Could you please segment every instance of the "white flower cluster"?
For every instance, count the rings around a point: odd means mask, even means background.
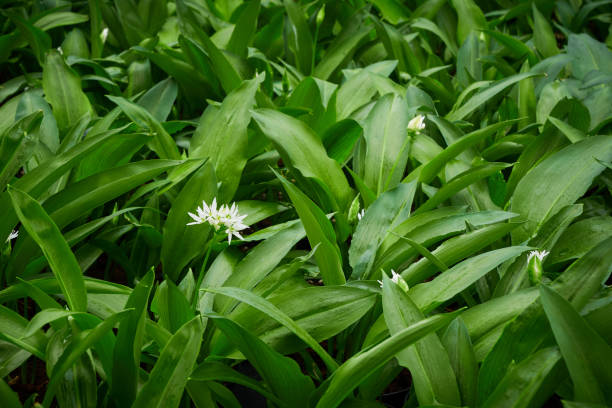
[[[391,271],[392,275],[391,281],[396,284],[399,284],[400,275],[397,273],[392,269]],[[381,280],[376,281],[379,283],[381,288],[383,288],[383,281]]]
[[[217,203],[215,197],[209,207],[203,200],[202,207],[197,207],[196,214],[189,212],[187,213],[194,221],[187,224],[188,225],[194,225],[208,223],[214,227],[217,232],[223,227],[224,228],[228,238],[228,243],[231,243],[232,235],[242,240],[243,238],[239,232],[240,231],[248,227],[242,222],[246,215],[239,215],[235,202],[230,206],[223,204],[217,210]]]
[[[549,254],[549,252],[545,250],[541,251],[531,251],[528,256],[527,261],[528,263],[534,256],[541,261]]]
[[[19,231],[13,230],[9,235],[6,240],[6,242],[8,242],[18,237],[19,233],[17,232]]]
[[[365,214],[365,209],[363,209],[357,213],[357,216],[358,220],[361,220]]]
[[[421,130],[425,128],[425,121],[424,123],[425,118],[424,115],[418,115],[409,121],[407,128],[411,130],[416,131],[417,131]]]

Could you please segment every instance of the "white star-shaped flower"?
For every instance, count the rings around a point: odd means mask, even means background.
[[[6,240],[6,242],[8,242],[18,237],[19,233],[17,230],[13,230],[9,235]]]
[[[539,251],[535,250],[537,251],[531,251],[528,255],[527,262],[529,262],[534,256],[541,261],[542,261],[544,257],[546,257],[549,253],[549,252],[545,250]]]
[[[424,123],[425,118],[424,115],[418,115],[409,121],[408,125],[408,129],[415,131],[417,131],[421,130],[425,128],[425,121]]]
[[[188,212],[188,214],[194,221],[187,224],[188,225],[194,225],[207,223],[214,227],[217,232],[223,227],[228,237],[228,243],[231,243],[232,235],[242,240],[243,236],[238,232],[249,227],[242,222],[247,215],[239,215],[236,203],[233,203],[231,207],[227,205],[221,205],[217,210],[217,203],[215,197],[209,206],[204,202],[202,203],[202,207],[198,207],[195,214]]]

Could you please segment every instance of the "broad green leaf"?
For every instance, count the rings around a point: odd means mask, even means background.
[[[200,315],[186,323],[171,337],[162,350],[160,355],[151,372],[147,381],[140,390],[132,407],[136,408],[165,407],[178,407],[190,374],[196,362],[202,341],[203,329]]]
[[[436,243],[443,239],[448,238],[466,231],[466,222],[477,227],[481,227],[502,222],[517,215],[511,213],[498,211],[485,211],[469,213],[464,213],[465,209],[461,207],[445,207],[412,216],[394,230],[394,234],[388,237],[381,247],[385,250],[379,253],[373,270],[398,268],[413,256],[417,256],[417,251],[397,238],[396,234],[406,237],[426,247]],[[409,284],[421,282],[420,274],[411,272],[404,275],[409,280]],[[475,230],[471,236],[481,237],[489,235],[486,231]],[[434,251],[435,256],[440,256],[440,251]],[[414,264],[409,269],[422,267]],[[481,240],[472,242],[478,244]],[[501,228],[508,232],[507,228]],[[471,237],[466,237],[468,241]]]
[[[281,176],[277,174],[278,178],[287,192],[301,220],[310,244],[312,248],[317,247],[315,255],[323,281],[327,285],[340,285],[345,283],[345,276],[342,267],[342,258],[341,253],[336,242],[336,235],[330,221],[327,218],[321,209],[296,187]]]
[[[528,241],[528,245],[541,250],[550,251],[556,247],[556,242],[569,225],[574,219],[582,214],[582,204],[572,204],[564,207],[556,214],[545,222],[535,237]],[[499,296],[503,294],[511,293],[528,284],[528,264],[527,260],[528,254],[524,253],[506,268],[500,281],[496,286],[494,291],[493,296]]]
[[[70,185],[64,190],[48,199],[45,203],[44,208],[56,225],[61,229],[74,220],[101,205],[147,181],[163,172],[175,167],[181,163],[180,161],[162,160],[143,160],[101,172]],[[17,249],[12,258],[11,267],[18,271],[25,266],[31,258],[35,245],[30,241],[25,241]]]
[[[469,406],[475,406],[478,374],[478,366],[469,333],[461,317],[458,317],[449,324],[442,338],[442,341],[444,345],[457,380],[461,397],[462,405]]]
[[[332,377],[323,385],[323,393],[316,406],[318,408],[334,408],[340,405],[359,384],[366,378],[368,374],[378,369],[407,347],[429,334],[446,326],[457,314],[439,314],[411,325],[375,346],[352,357],[343,364],[334,373]]]
[[[480,180],[498,172],[510,166],[508,163],[488,163],[471,168],[457,175],[450,180],[442,187],[430,198],[415,211],[415,214],[422,213],[433,209],[455,195],[458,192]]]
[[[164,271],[172,281],[177,281],[184,267],[195,258],[206,250],[206,244],[210,237],[211,228],[208,224],[198,225],[186,225],[194,220],[187,213],[195,213],[197,207],[201,206],[203,201],[210,205],[217,194],[217,184],[214,170],[210,162],[206,161],[200,168],[195,171],[175,199],[169,212],[163,228],[163,237],[160,256]]]
[[[189,154],[191,158],[203,158],[208,157],[214,168],[217,179],[221,184],[219,188],[219,200],[228,201],[232,199],[240,181],[243,169],[249,156],[247,128],[251,118],[249,111],[255,104],[255,95],[259,86],[264,79],[263,75],[252,80],[245,81],[238,87],[227,95],[219,109],[205,111],[193,136],[190,146]]]
[[[481,30],[486,28],[487,23],[484,15],[482,11],[473,0],[452,0],[451,2],[458,15],[457,33],[458,43],[462,44],[472,30]]]
[[[571,62],[573,76],[580,79],[584,79],[587,74],[593,70],[600,70],[608,73],[612,73],[612,53],[605,44],[599,42],[587,34],[571,34],[568,39],[567,52],[572,59]]]
[[[394,0],[368,0],[373,4],[380,10],[384,18],[394,25],[398,23],[406,20],[410,14],[410,10],[400,1]]]
[[[124,310],[109,317],[92,329],[81,332],[75,337],[67,348],[63,352],[50,374],[50,379],[48,384],[43,402],[43,406],[50,406],[56,393],[62,379],[63,379],[66,372],[80,357],[84,353],[110,331],[114,326],[131,312],[131,310]]]
[[[344,330],[364,316],[374,305],[376,301],[377,293],[358,288],[345,286],[329,286],[311,287],[283,291],[266,298],[269,302],[285,313],[319,342],[328,339]],[[284,354],[292,353],[304,349],[305,344],[290,331],[275,320],[258,310],[249,307],[235,310],[231,315],[232,320],[246,328],[276,350]],[[237,358],[228,347],[227,340],[211,341],[213,353]]]
[[[19,219],[28,233],[42,250],[57,280],[71,310],[83,312],[87,310],[87,294],[83,280],[81,270],[71,250],[57,226],[37,201],[23,191],[10,187],[8,191]]]
[[[3,379],[0,379],[0,400],[2,400],[6,408],[22,408],[22,404],[20,402],[19,397],[6,383]]]
[[[404,98],[389,93],[378,100],[365,120],[364,129],[364,138],[366,142],[366,150],[363,171],[360,175],[368,187],[378,195],[387,190],[396,186],[402,180],[408,157],[410,140],[406,129],[410,119],[408,115],[408,107]]]
[[[437,334],[431,333],[396,355],[399,363],[410,371],[416,394],[420,405],[432,404],[436,402],[445,404],[460,405],[461,400],[454,371],[448,356]],[[399,285],[394,283],[387,275],[383,273],[383,311],[386,324],[392,336],[413,324],[422,321],[425,317],[408,295]]]
[[[153,137],[152,141],[149,144],[150,148],[162,159],[180,159],[180,155],[176,143],[160,123],[144,108],[122,97],[107,95],[107,98],[119,106],[127,116],[140,126],[149,130]]]
[[[305,232],[303,225],[299,220],[285,225],[281,229],[276,231],[255,247],[251,249],[247,255],[237,264],[225,282],[223,286],[237,287],[249,290],[253,288],[267,276],[282,260],[298,241],[304,238]],[[236,302],[228,298],[217,298],[215,301],[215,309],[225,314],[232,310]],[[220,280],[215,282],[222,283]]]
[[[274,403],[284,407],[288,407],[286,404],[252,378],[239,372],[224,364],[211,361],[209,362],[205,362],[194,369],[194,370],[190,377],[190,381],[220,381],[238,384],[251,389],[274,402]]]
[[[214,289],[207,289],[207,291],[228,296],[247,304],[257,309],[266,314],[287,328],[312,348],[321,358],[330,371],[335,370],[338,366],[334,359],[326,352],[312,336],[285,313],[267,300],[244,289],[227,287],[222,287]]]
[[[533,35],[535,46],[539,53],[545,58],[550,57],[559,53],[556,40],[552,29],[546,18],[539,10],[535,3],[533,3],[532,8],[534,20],[534,28]]]
[[[561,235],[557,243],[552,249],[550,254],[546,260],[547,264],[552,264],[578,258],[582,256],[602,241],[612,236],[612,217],[608,216],[597,216],[580,220],[569,226]]]
[[[374,263],[377,250],[390,231],[402,223],[409,217],[416,188],[416,182],[407,184],[403,183],[393,189],[382,194],[367,210],[365,214],[359,222],[353,235],[349,252],[349,262],[353,268],[352,276],[358,278],[369,275],[371,268]]]
[[[152,87],[138,100],[138,104],[147,110],[155,120],[160,121],[158,122],[166,121],[169,115],[177,97],[178,89],[175,81],[171,78],[167,78]]]
[[[326,80],[330,78],[341,66],[345,65],[355,52],[359,45],[369,32],[369,28],[363,23],[367,13],[363,11],[356,11],[343,25],[342,30],[334,40],[332,44],[327,48],[323,57],[314,69],[313,76]]]
[[[25,164],[29,159],[34,151],[37,141],[37,129],[41,124],[43,118],[43,114],[40,110],[22,118],[18,121],[0,136],[0,189],[3,189],[15,174],[19,168]]]
[[[283,3],[287,12],[291,26],[291,33],[287,42],[294,53],[297,67],[300,72],[305,75],[310,75],[314,61],[314,42],[303,10],[301,4],[293,0],[284,0]]]
[[[449,121],[456,121],[461,120],[467,117],[477,109],[482,106],[488,101],[512,85],[522,80],[540,75],[529,71],[528,73],[520,73],[501,80],[494,83],[485,89],[480,91],[474,95],[457,109],[450,112],[446,117]],[[461,2],[457,0],[457,4]]]
[[[418,181],[425,183],[430,183],[442,169],[446,163],[454,159],[462,152],[478,143],[507,126],[515,122],[512,120],[500,122],[472,132],[460,138],[451,144],[433,159],[423,166],[418,174]],[[448,125],[444,119],[434,116],[430,116],[430,120],[434,122],[439,128],[443,126]],[[407,176],[406,180],[411,180],[414,178],[413,174],[417,175],[416,171]]]
[[[137,394],[141,354],[141,348],[143,344],[145,323],[149,296],[153,284],[154,274],[150,270],[136,286],[130,295],[126,304],[126,308],[133,308],[128,317],[119,324],[116,343],[114,348],[111,390],[111,396],[117,404],[131,405]]]
[[[314,388],[311,378],[303,374],[295,361],[278,353],[242,327],[228,318],[214,314],[207,314],[206,316],[214,319],[216,326],[236,345],[259,374],[270,389],[280,400],[293,407],[306,407],[309,394]]]
[[[558,384],[563,378],[563,369],[560,364],[561,357],[557,347],[550,347],[539,350],[511,368],[500,382],[493,393],[488,397],[482,406],[487,408],[500,407],[523,407],[542,406],[550,396]]]
[[[350,186],[338,163],[334,160],[328,157],[326,151],[317,135],[304,123],[280,112],[269,109],[259,109],[252,112],[253,117],[264,133],[276,146],[284,160],[285,164],[299,170],[304,177],[318,179],[327,186],[341,209],[348,209],[353,196]],[[318,160],[313,160],[314,156]]]
[[[186,296],[172,281],[166,280],[158,286],[153,299],[151,308],[159,317],[158,323],[160,327],[166,329],[171,333],[176,333],[184,324],[193,319],[194,315],[189,299]]]
[[[564,360],[567,366],[574,385],[574,398],[580,401],[604,404],[612,404],[612,372],[610,368],[612,364],[612,349],[582,317],[572,305],[559,294],[543,284],[540,288],[540,294],[543,307]]]
[[[228,93],[240,85],[243,79],[240,74],[227,57],[211,40],[204,30],[199,26],[197,20],[184,0],[180,0],[176,2],[178,16],[181,23],[181,31],[187,38],[191,39],[203,48],[208,55],[212,64],[212,68],[219,80],[225,92]]]
[[[573,144],[550,156],[541,162],[524,177],[520,181],[513,195],[511,207],[512,211],[519,213],[526,222],[512,233],[513,243],[519,243],[528,239],[537,232],[544,222],[564,206],[573,203],[585,193],[590,186],[594,178],[605,168],[599,161],[606,162],[612,161],[612,137],[603,135],[588,138],[584,140]]]
[[[428,312],[467,288],[483,276],[502,263],[519,255],[523,252],[529,249],[529,247],[508,247],[491,251],[468,259],[456,265],[438,276],[434,280],[414,286],[409,292],[416,305],[424,312]]]
[[[260,0],[251,0],[242,10],[240,15],[234,26],[231,37],[227,46],[227,50],[239,56],[246,57],[248,47],[252,41],[257,28],[257,23],[260,7]]]
[[[47,54],[43,68],[43,78],[42,83],[46,98],[52,106],[54,115],[57,121],[58,127],[61,133],[66,131],[85,115],[93,113],[93,109],[87,97],[81,87],[81,80],[73,70],[66,65],[62,56],[57,51],[53,50]]]

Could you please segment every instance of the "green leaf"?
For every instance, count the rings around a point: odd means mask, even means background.
[[[458,192],[480,180],[498,172],[510,166],[508,163],[488,163],[471,168],[462,173],[459,174],[450,180],[442,187],[430,198],[415,211],[415,214],[417,214],[434,209],[448,199],[452,197]]]
[[[196,361],[202,341],[203,329],[200,316],[197,316],[183,325],[167,342],[152,370],[147,381],[140,390],[132,408],[168,407],[170,408],[179,406],[183,392]]]
[[[75,257],[56,224],[52,220],[39,203],[26,193],[13,187],[9,187],[8,191],[19,219],[28,233],[41,248],[57,280],[71,310],[83,312],[87,310],[87,295],[81,271]]]
[[[409,217],[416,188],[416,182],[407,184],[403,183],[393,189],[382,194],[367,210],[365,214],[359,222],[353,236],[349,250],[349,262],[353,269],[352,274],[354,278],[368,277],[374,263],[377,250],[390,231],[402,223]]]
[[[508,247],[487,252],[470,258],[454,266],[431,281],[414,286],[409,293],[414,302],[423,312],[427,313],[444,302],[466,289],[475,282],[494,268],[502,263],[519,255],[523,252],[529,249],[529,247]]]
[[[448,162],[456,158],[459,154],[473,146],[512,123],[516,122],[516,120],[510,120],[497,123],[475,131],[461,137],[446,148],[433,159],[423,166],[418,174],[418,181],[425,183],[430,183]],[[439,127],[450,125],[444,119],[432,115],[429,119]],[[405,180],[412,180],[417,172],[412,172]]]
[[[608,216],[597,216],[580,220],[569,226],[562,234],[559,238],[557,243],[552,249],[550,254],[546,260],[546,264],[552,264],[578,258],[584,255],[599,243],[612,236],[612,217]]]
[[[41,125],[43,118],[43,114],[40,110],[26,116],[19,120],[8,129],[4,133],[0,138],[0,189],[4,189],[6,185],[17,172],[17,170],[27,162],[31,156],[37,143],[37,128]]]
[[[385,191],[398,185],[402,179],[408,159],[410,138],[408,136],[406,128],[410,119],[408,115],[408,107],[404,98],[391,94],[387,94],[378,100],[365,120],[364,131],[364,138],[366,142],[366,151],[362,174],[360,175],[368,187],[378,195]]]
[[[587,34],[571,34],[568,39],[567,52],[572,59],[571,62],[573,76],[580,79],[584,79],[587,74],[594,70],[598,70],[612,74],[612,53],[605,44],[599,42]]]
[[[43,76],[42,83],[46,98],[53,108],[53,113],[56,119],[60,133],[64,133],[81,119],[85,114],[93,114],[93,109],[87,97],[81,87],[81,80],[73,70],[66,65],[62,56],[57,51],[53,50],[47,54],[43,68]]]
[[[260,0],[250,0],[242,10],[236,22],[226,49],[235,54],[243,57],[247,57],[247,49],[251,42],[256,31],[258,18],[260,7]]]
[[[316,406],[318,408],[334,408],[340,405],[345,398],[371,373],[378,369],[407,347],[429,334],[444,327],[455,317],[456,313],[450,314],[439,314],[420,321],[402,330],[375,346],[352,357],[339,367],[325,385],[328,387],[323,389],[323,393]]]
[[[564,206],[573,203],[585,193],[590,186],[594,178],[606,168],[598,161],[607,162],[612,161],[612,137],[603,135],[591,137],[573,144],[550,156],[541,162],[521,179],[512,197],[511,210],[518,213],[527,221],[512,233],[513,243],[519,243],[528,239],[538,231],[545,221],[556,213]]]
[[[252,378],[237,371],[221,363],[211,361],[209,362],[205,362],[196,368],[190,376],[190,381],[220,381],[238,384],[251,389],[277,404],[284,407],[288,407],[286,404]]]
[[[209,109],[205,111],[192,138],[189,152],[191,158],[203,158],[208,157],[214,168],[217,179],[220,183],[218,199],[222,202],[231,201],[239,184],[243,169],[249,156],[247,127],[251,119],[249,110],[255,105],[255,95],[259,86],[264,80],[263,75],[252,80],[247,80],[227,95],[219,109]]]
[[[549,287],[542,285],[540,291],[542,305],[550,323],[553,333],[569,371],[574,387],[574,398],[580,401],[595,403],[612,404],[612,372],[610,368],[612,364],[612,349],[582,317],[572,305],[559,294]]]
[[[340,209],[348,209],[353,196],[352,191],[344,174],[338,162],[328,157],[326,151],[317,135],[304,123],[280,112],[269,109],[258,109],[252,112],[253,117],[267,137],[275,144],[285,163],[300,171],[304,177],[317,179],[328,186]],[[318,160],[313,160],[314,156]]]
[[[205,244],[210,238],[211,227],[207,224],[201,225],[186,225],[193,221],[187,212],[195,213],[197,207],[201,206],[203,201],[209,204],[217,194],[217,184],[214,170],[211,163],[207,161],[193,173],[172,204],[163,228],[163,237],[160,256],[164,271],[172,281],[177,281],[184,267],[195,258],[206,250]]]
[[[346,282],[342,266],[342,259],[340,251],[336,242],[336,235],[330,221],[327,218],[321,209],[296,187],[279,174],[275,173],[292,201],[301,220],[307,235],[311,248],[317,247],[315,255],[323,281],[327,285],[340,285]]]
[[[107,98],[119,106],[128,117],[140,126],[149,130],[153,137],[152,141],[149,144],[150,148],[162,159],[180,159],[180,155],[176,144],[172,138],[160,123],[144,108],[122,97],[107,95]]]
[[[273,393],[290,407],[306,407],[308,402],[308,396],[314,388],[311,378],[302,373],[297,363],[293,360],[278,353],[242,327],[226,317],[214,314],[206,314],[207,317],[214,319],[216,326],[236,345],[257,371]]]
[[[485,89],[480,91],[474,95],[457,109],[455,109],[445,116],[450,121],[456,121],[461,120],[467,117],[478,108],[481,107],[488,101],[512,85],[522,80],[540,75],[536,73],[526,72],[528,73],[520,73],[501,80],[494,83]],[[455,2],[460,3],[458,0]]]
[[[313,72],[313,76],[322,79],[327,80],[342,66],[348,63],[362,41],[368,35],[370,28],[363,23],[367,13],[363,11],[356,11],[343,25],[342,30],[335,38],[331,45],[327,48],[323,57],[316,66]]]
[[[6,383],[3,379],[0,379],[0,400],[2,400],[6,408],[22,408],[22,404],[21,404],[18,396]]]
[[[477,393],[478,366],[471,340],[470,335],[461,317],[458,317],[449,324],[442,338],[442,341],[446,349],[451,364],[456,377],[460,392],[462,405],[469,406],[475,406]]]
[[[554,389],[563,378],[563,369],[560,364],[561,357],[557,347],[549,347],[537,351],[526,358],[511,368],[500,382],[493,393],[488,397],[482,406],[487,408],[500,407],[524,407],[541,406],[546,403]]]
[[[224,286],[237,287],[249,290],[253,288],[269,274],[282,260],[298,241],[304,238],[305,232],[302,223],[297,220],[284,225],[278,230],[255,247],[251,249],[247,255],[238,263],[225,282]],[[235,306],[235,302],[231,299],[227,298],[217,298],[215,301],[215,309],[223,313],[227,313]]]
[[[294,0],[284,0],[283,3],[287,12],[292,28],[289,41],[288,42],[293,49],[295,56],[297,69],[304,75],[309,75],[312,69],[314,60],[314,43],[302,6]]]
[[[311,287],[281,291],[265,299],[286,314],[315,338],[317,342],[321,342],[339,333],[362,318],[376,303],[377,294],[370,291],[354,287],[342,286],[325,286]],[[305,344],[290,331],[275,320],[258,310],[249,307],[238,309],[230,315],[233,321],[241,325],[276,350],[284,354],[292,353],[304,349]],[[237,358],[227,344],[227,340],[212,341],[212,349],[215,354],[225,355]]]
[[[153,270],[148,272],[134,288],[127,301],[126,308],[133,308],[128,317],[119,324],[116,343],[114,347],[112,377],[110,377],[111,383],[111,396],[117,404],[122,404],[128,406],[133,403],[137,393],[141,355],[141,349],[144,339],[144,332],[148,301],[154,278]]]
[[[67,348],[63,352],[50,374],[50,378],[42,405],[49,407],[66,372],[78,360],[84,352],[91,347],[110,331],[114,326],[131,312],[131,310],[124,310],[109,317],[92,329],[81,332],[75,337]]]
[[[538,9],[536,3],[532,3],[532,8],[534,20],[534,28],[533,35],[535,46],[539,53],[545,58],[550,57],[559,53],[556,40],[552,29],[546,18]]]
[[[462,44],[472,30],[481,30],[486,28],[487,23],[484,15],[480,8],[475,3],[473,0],[452,0],[452,5],[456,10],[458,17],[457,31],[458,43]]]
[[[439,403],[457,405],[461,403],[457,381],[447,353],[436,333],[430,333],[414,344],[397,354],[399,364],[405,367],[410,371],[416,394],[420,405]],[[411,325],[422,321],[425,317],[405,291],[400,286],[389,279],[387,275],[383,273],[383,310],[385,321],[392,337]]]
[[[301,327],[292,319],[281,310],[267,300],[244,289],[227,287],[221,287],[214,289],[207,289],[207,291],[228,296],[247,304],[263,312],[281,324],[286,327],[307,344],[319,355],[329,370],[334,371],[338,366],[334,359],[330,356],[308,332]]]

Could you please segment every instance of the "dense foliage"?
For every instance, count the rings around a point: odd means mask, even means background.
[[[370,0],[175,0],[2,1],[0,13],[0,230],[3,243],[0,260],[0,406],[5,407],[241,407],[409,407],[439,405],[454,407],[599,407],[612,404],[612,289],[608,285],[612,262],[612,1]]]

